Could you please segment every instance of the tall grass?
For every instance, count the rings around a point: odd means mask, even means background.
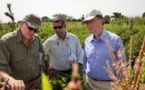
[[[116,56],[113,52],[112,46],[111,48],[109,41],[108,43],[107,41],[107,44],[110,50],[110,55],[112,56],[113,64],[112,64],[114,67],[116,72],[115,72],[114,74],[108,61],[107,62],[107,67],[105,67],[105,68],[109,74],[110,78],[113,80],[112,85],[112,90],[143,90],[145,89],[145,85],[144,83],[140,83],[140,81],[142,77],[141,78],[143,71],[144,73],[143,67],[144,69],[145,57],[145,36],[140,49],[139,55],[136,60],[134,66],[133,64],[133,69],[131,66],[131,59],[127,65],[123,58],[119,61],[117,60]],[[132,38],[131,36],[130,45],[131,43],[130,50],[130,55],[131,57],[132,45]],[[118,52],[118,56],[123,57],[122,55],[122,51],[120,49]],[[115,73],[118,74],[116,76]]]

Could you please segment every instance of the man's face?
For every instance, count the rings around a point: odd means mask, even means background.
[[[85,22],[88,29],[89,29],[90,33],[94,33],[98,32],[99,28],[102,27],[102,19],[99,19],[95,17],[96,18],[94,18],[91,20],[89,20]]]
[[[21,21],[21,32],[23,39],[27,40],[31,40],[35,34],[38,30],[38,28],[33,27],[29,26],[27,22],[25,21]]]
[[[63,38],[65,36],[66,30],[65,32],[66,27],[65,23],[63,26],[61,22],[53,22],[53,28],[58,37]]]

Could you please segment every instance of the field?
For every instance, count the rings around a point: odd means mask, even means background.
[[[145,35],[145,26],[143,25],[134,25],[133,29],[131,31],[129,28],[129,24],[125,29],[123,25],[117,25],[106,24],[105,23],[104,28],[111,32],[115,33],[120,36],[123,42],[125,50],[126,56],[130,55],[129,54],[129,43],[131,35],[133,36],[133,44],[132,59],[135,59],[138,55],[140,48],[142,42]],[[67,31],[76,35],[77,35],[81,43],[81,44],[83,48],[85,38],[89,36],[90,34],[88,30],[85,25],[81,25],[81,23],[79,22],[71,22],[67,23]],[[37,33],[41,36],[42,42],[43,42],[52,35],[54,34],[54,29],[53,31],[52,24],[50,23],[43,23],[42,27],[39,33]]]
[[[115,33],[120,36],[123,42],[124,46],[127,59],[128,61],[129,57],[130,43],[130,37],[133,36],[133,40],[132,44],[133,46],[131,54],[131,59],[132,59],[134,63],[137,57],[138,57],[140,48],[144,37],[145,37],[145,25],[140,25],[136,24],[134,25],[132,31],[129,27],[129,26],[128,24],[125,28],[123,24],[105,24],[104,27],[105,29],[114,33]],[[85,25],[81,25],[81,23],[79,22],[68,22],[67,25],[67,31],[76,35],[77,35],[81,43],[81,44],[83,48],[85,38],[89,36],[90,34]],[[39,34],[43,43],[47,38],[48,38],[54,34],[54,30],[53,30],[51,22],[47,22],[43,23],[41,28],[39,32],[38,31],[38,36]],[[11,31],[14,31],[11,28],[11,26],[7,24],[0,24],[0,37],[5,34]],[[19,24],[15,24],[15,31],[19,26]],[[141,81],[144,83],[145,83],[145,77],[144,80]]]

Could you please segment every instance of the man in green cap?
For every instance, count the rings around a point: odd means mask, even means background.
[[[28,90],[32,88],[35,82],[36,85],[36,81],[39,82],[40,82],[41,79],[40,76],[42,69],[42,63],[44,59],[44,53],[43,48],[41,43],[40,38],[36,33],[39,29],[41,26],[41,21],[39,17],[37,15],[33,14],[29,14],[25,16],[23,20],[20,21],[20,28],[17,30],[9,33],[1,37],[0,42],[0,78],[8,78],[7,84],[10,86],[11,90]],[[30,82],[32,83],[29,83]]]

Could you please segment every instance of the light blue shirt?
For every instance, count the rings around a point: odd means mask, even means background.
[[[91,35],[87,38],[86,39],[84,43],[84,61],[83,74],[88,74],[89,77],[100,80],[110,80],[110,78],[107,72],[104,68],[105,66],[106,68],[106,60],[108,60],[112,68],[112,59],[109,52],[109,49],[106,44],[106,38],[108,37],[109,40],[113,49],[115,54],[117,54],[117,52],[119,48],[118,49],[118,44],[120,44],[121,49],[124,50],[123,45],[121,38],[117,35],[105,30],[106,29],[104,29],[99,39],[95,39],[93,34]],[[124,53],[124,57],[125,59],[125,55]]]
[[[83,64],[83,60],[84,52],[80,43],[79,40],[76,35],[72,34],[67,32],[66,38],[63,40],[56,35],[56,34],[52,36],[43,43],[43,47],[44,47],[45,54],[48,54],[50,58],[50,63],[54,69],[59,70],[65,70],[63,71],[71,69],[71,65],[70,63],[69,56],[72,54],[76,56],[77,57],[77,61],[75,62],[82,64]]]

